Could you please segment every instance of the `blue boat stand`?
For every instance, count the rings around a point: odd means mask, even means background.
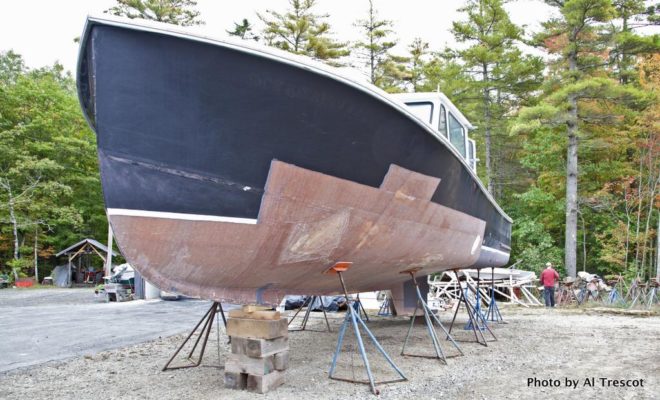
[[[431,311],[427,303],[424,299],[419,288],[415,275],[421,268],[414,268],[400,272],[403,273],[410,274],[417,293],[417,302],[413,313],[410,320],[410,325],[400,355],[417,357],[438,358],[447,364],[446,356],[445,356],[439,343],[439,341],[433,322],[434,322],[444,331],[448,338],[460,353],[462,356],[464,354],[459,346],[451,336],[448,331],[440,321],[438,317]],[[405,350],[412,332],[418,308],[422,309],[428,332],[434,347],[436,355],[435,357],[422,355],[410,354],[406,354]]]
[[[459,310],[462,304],[464,305],[468,314],[468,323],[465,328],[473,331],[475,336],[475,340],[480,344],[487,347],[488,345],[483,331],[487,330],[495,341],[497,339],[487,323],[485,317],[481,311],[476,309],[467,298],[467,291],[470,290],[474,292],[476,296],[479,296],[479,291],[471,286],[467,280],[465,282],[466,286],[464,290],[461,287],[459,301],[448,331],[447,340],[452,330]],[[458,271],[454,269],[454,271],[458,280]],[[480,297],[478,297],[476,301],[480,301]]]
[[[330,379],[359,383],[369,384],[373,394],[377,395],[381,392],[376,388],[376,383],[373,376],[365,349],[360,330],[360,326],[362,327],[377,349],[401,378],[385,382],[378,382],[379,384],[406,381],[407,377],[404,374],[395,364],[374,336],[351,303],[355,301],[349,299],[347,289],[343,278],[342,273],[347,270],[351,263],[338,263],[326,272],[337,273],[345,296],[348,303],[348,307],[345,318],[339,331],[338,341],[329,373]],[[368,382],[334,376],[338,357],[340,355],[345,334],[349,325],[353,328],[356,338],[360,354],[365,366],[368,378]]]

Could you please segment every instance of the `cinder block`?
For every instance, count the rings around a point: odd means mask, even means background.
[[[224,379],[225,387],[231,389],[239,390],[243,390],[247,388],[247,383],[248,375],[244,373],[240,373],[228,372],[226,370]]]
[[[232,337],[231,344],[231,352],[235,354],[243,354],[252,357],[263,357],[289,350],[288,341],[288,337],[283,337],[272,339],[260,339],[236,337]]]
[[[272,339],[280,337],[287,336],[288,333],[287,318],[282,318],[278,320],[258,320],[238,318],[230,318],[227,322],[227,326],[226,331],[228,336],[235,337],[266,339]]]
[[[285,375],[283,371],[274,371],[266,375],[261,376],[253,375],[248,375],[247,382],[247,390],[252,392],[261,393],[265,393],[283,384]]]
[[[281,371],[282,371],[288,368],[289,358],[289,354],[288,350],[273,355],[273,365],[276,370]]]
[[[277,357],[277,355],[272,355],[260,358],[254,358],[238,354],[229,354],[225,362],[225,371],[235,373],[246,373],[252,375],[266,375],[276,370],[281,370],[285,369],[288,362],[288,351],[286,357]]]

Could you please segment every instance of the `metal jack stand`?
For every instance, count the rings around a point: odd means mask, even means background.
[[[478,329],[480,321],[496,341],[496,337],[485,322],[485,318],[480,312],[476,313],[473,305],[468,300],[465,291],[469,290],[470,286],[466,281],[466,290],[459,290],[460,293],[459,302],[455,311],[449,330],[449,335],[451,332],[462,302],[465,306],[469,317],[470,326],[474,333],[476,342],[484,346],[488,346],[487,341],[483,333],[482,329]],[[458,276],[458,271],[454,269],[454,273]],[[449,339],[448,335],[447,339]]]
[[[481,330],[486,329],[487,323],[482,308],[481,293],[479,289],[480,285],[480,269],[477,269],[477,278],[475,294],[475,300],[474,311],[478,318],[476,318],[477,324],[477,328]],[[468,330],[472,329],[472,325],[473,321],[469,320],[467,324],[465,325],[464,330]],[[470,289],[471,287],[466,280],[466,284]],[[483,323],[479,324],[480,321],[483,321]]]
[[[354,300],[353,305],[353,306],[355,310],[358,314],[358,316],[364,315],[364,319],[366,319],[366,322],[370,322],[368,315],[361,301],[358,293],[356,296],[356,300]]]
[[[304,307],[307,305],[307,309],[304,315],[302,324],[300,328],[296,329],[289,329],[289,332],[302,331],[306,330],[306,326],[309,319],[310,314],[312,307],[315,303],[316,299],[318,298],[321,304],[321,308],[324,316],[328,332],[332,332],[327,316],[322,296],[309,296],[302,305],[296,312],[288,323],[289,326]],[[308,331],[319,332],[324,332],[319,330],[310,330]]]
[[[445,333],[452,343],[463,356],[464,354],[458,345],[454,340],[435,314],[431,311],[423,297],[419,288],[415,275],[421,268],[418,267],[399,272],[403,274],[410,274],[416,290],[418,299],[415,309],[411,318],[410,326],[405,339],[403,347],[401,351],[401,355],[417,357],[437,358],[442,360],[446,365],[447,363],[446,357],[444,354],[440,346],[438,337],[433,324],[434,321]],[[423,311],[429,335],[430,336],[436,353],[436,357],[410,354],[405,354],[405,349],[414,326],[416,314],[418,308],[421,308]]]
[[[209,309],[183,342],[177,349],[162,369],[162,371],[179,369],[196,367],[200,365],[203,357],[213,323],[218,313],[220,313],[225,327],[226,329],[226,320],[222,306],[220,302],[214,302]],[[200,331],[200,333],[187,357],[187,358],[192,364],[169,367],[171,363],[197,330],[202,323],[204,323]],[[195,361],[192,357],[203,335],[204,337],[198,358]]]
[[[490,296],[490,300],[486,315],[486,320],[499,323],[506,323],[503,319],[496,301],[495,297],[494,272],[494,268],[492,268],[491,281]]]
[[[378,312],[378,316],[392,316],[391,299],[390,300],[391,294],[390,296],[389,291],[387,291],[384,298],[383,302],[380,307]]]
[[[393,380],[385,382],[379,382],[379,384],[406,381],[407,379],[401,370],[395,365],[393,361],[385,351],[360,317],[359,313],[353,308],[352,304],[348,304],[348,309],[343,323],[340,329],[337,346],[329,373],[329,378],[332,379],[358,383],[362,383],[369,384],[373,394],[377,395],[381,392],[377,388],[372,374],[359,327],[361,325],[373,343],[390,365],[399,375],[402,379]],[[361,381],[345,378],[340,378],[333,376],[336,366],[337,360],[341,351],[344,336],[349,325],[351,325],[355,333],[360,353],[366,369],[369,381]],[[345,296],[348,302],[348,292],[342,274],[353,264],[350,262],[339,262],[325,272],[327,273],[336,273],[339,277],[340,282]]]

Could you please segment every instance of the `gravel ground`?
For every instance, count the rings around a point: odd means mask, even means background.
[[[407,382],[380,385],[382,399],[441,398],[490,399],[545,398],[651,399],[658,398],[660,367],[657,360],[660,349],[660,318],[607,315],[581,310],[526,309],[508,307],[502,310],[507,324],[494,325],[493,329],[499,340],[490,342],[487,348],[474,342],[472,333],[462,329],[466,316],[459,314],[461,325],[455,336],[466,356],[450,357],[446,366],[437,360],[399,356],[408,321],[402,318],[372,318],[369,327],[398,365],[409,376]],[[301,399],[373,399],[367,386],[327,379],[327,374],[343,314],[333,314],[331,322],[333,332],[290,332],[290,362],[285,385],[263,396],[223,388],[223,371],[220,367],[228,352],[225,335],[221,335],[219,347],[214,330],[201,368],[163,372],[159,371],[184,336],[178,335],[123,348],[11,371],[0,374],[0,397],[11,399],[41,399],[64,398],[89,399]],[[364,377],[353,338],[348,342],[340,359],[337,372],[340,377]],[[422,325],[417,325],[411,343],[416,353],[432,354],[432,347]],[[369,359],[378,381],[395,377],[372,348]],[[599,378],[622,380],[643,378],[643,388],[603,387]],[[560,387],[528,387],[528,378],[560,380]],[[323,328],[321,315],[314,313],[308,327]],[[566,378],[580,381],[577,389],[565,387]],[[458,355],[448,342],[443,342],[443,348],[451,355]],[[595,387],[583,386],[585,379],[595,377]],[[450,319],[449,312],[441,315],[443,322]]]

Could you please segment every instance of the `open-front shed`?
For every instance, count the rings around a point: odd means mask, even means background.
[[[106,265],[106,257],[108,253],[108,248],[96,240],[87,238],[57,253],[56,258],[67,256],[68,260],[68,280],[69,286],[73,283],[89,283],[94,284],[102,281],[103,275],[103,268],[99,269],[95,269],[92,262],[92,258],[97,256],[103,260],[103,265]],[[114,257],[118,255],[113,251],[112,256]]]

